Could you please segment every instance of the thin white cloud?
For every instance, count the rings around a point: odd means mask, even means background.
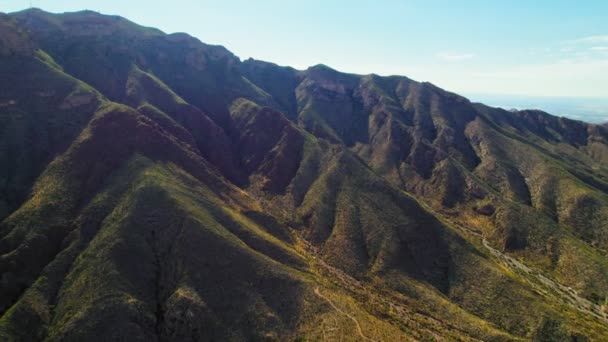
[[[370,65],[352,64],[348,71],[363,73],[374,72],[383,75],[404,75],[418,81],[429,81],[445,89],[459,93],[486,92],[509,94],[525,94],[535,96],[591,96],[608,98],[608,53],[590,50],[594,46],[608,46],[601,44],[576,46],[572,50],[557,55],[545,56],[545,47],[539,46],[527,50],[537,54],[538,58],[534,58],[527,63],[494,64],[489,61],[476,62],[482,58],[477,55],[454,52],[437,53],[434,59],[419,63],[391,64],[376,64]],[[559,51],[559,46],[554,49]]]
[[[418,81],[429,81],[447,90],[459,93],[489,92],[507,94],[524,94],[534,96],[555,96],[586,97],[590,96],[608,98],[608,58],[590,58],[585,57],[551,61],[546,63],[509,66],[491,66],[474,63],[464,63],[458,67],[450,63],[437,63],[410,65],[395,65],[377,64],[364,66],[356,65],[346,70],[352,72],[367,73],[371,71],[381,75],[403,75]]]
[[[594,35],[592,36],[584,37],[572,40],[565,41],[565,43],[570,44],[578,44],[582,43],[585,44],[608,43],[608,35]]]
[[[599,57],[604,60],[606,58],[602,56],[608,55],[608,35],[594,35],[576,39],[563,41],[559,43],[559,54],[545,54],[550,57],[558,57],[563,60],[564,58],[577,59],[596,59]]]
[[[471,59],[475,57],[475,54],[469,53],[459,53],[445,52],[441,52],[443,53],[438,53],[436,56],[441,59],[447,61],[458,61],[467,60]]]
[[[505,93],[524,93],[534,95],[577,96],[608,96],[608,59],[600,59],[583,58],[579,59],[562,60],[557,62],[535,65],[526,65],[471,73],[470,86],[483,89],[482,84],[487,84],[489,88],[494,88]]]

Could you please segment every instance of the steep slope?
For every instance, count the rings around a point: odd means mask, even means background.
[[[104,16],[88,11],[55,15],[38,10],[28,10],[13,15],[22,27],[26,28],[27,32],[72,75],[90,84],[114,101],[121,102],[125,101],[127,79],[134,64],[158,77],[184,99],[212,116],[223,127],[227,119],[227,106],[237,97],[250,97],[262,104],[273,101],[270,97],[239,74],[239,59],[223,47],[207,45],[184,33],[179,33],[167,35],[158,30],[139,26],[121,17]]]
[[[117,338],[165,338],[191,334],[195,339],[226,338],[232,330],[236,337],[263,336],[266,328],[276,333],[284,323],[270,323],[266,317],[299,317],[293,312],[271,313],[275,310],[297,310],[298,284],[304,281],[294,268],[303,268],[301,257],[262,231],[255,223],[233,210],[248,202],[242,193],[226,184],[198,157],[153,123],[131,111],[112,107],[100,113],[66,154],[52,164],[38,182],[31,199],[4,223],[6,249],[18,245],[3,260],[4,274],[12,274],[24,288],[32,285],[11,309],[5,313],[2,323],[12,327],[10,337],[45,336],[51,340],[78,340],[101,336]],[[271,290],[286,286],[284,293],[274,291],[260,296],[246,284],[259,282],[274,284],[257,288]],[[182,313],[181,305],[195,313],[206,322],[203,328]],[[17,264],[29,264],[27,269],[9,268]],[[275,261],[257,250],[265,251],[282,262]],[[226,208],[224,203],[233,203],[232,208]],[[241,296],[239,301],[230,300],[234,296]],[[117,135],[118,126],[125,136]],[[106,151],[100,157],[100,147]],[[96,156],[93,161],[82,160]],[[44,268],[34,266],[34,261]]]
[[[0,121],[1,175],[0,191],[0,338],[11,341],[118,340],[386,340],[608,340],[607,318],[602,306],[608,293],[607,223],[608,179],[608,131],[605,127],[559,118],[537,111],[508,112],[477,104],[427,83],[419,83],[404,77],[344,74],[320,64],[303,71],[249,59],[243,63],[223,47],[206,45],[185,34],[168,34],[115,17],[88,11],[62,14],[32,10],[0,16]]]
[[[4,218],[22,204],[36,178],[53,158],[67,148],[86,124],[99,104],[102,96],[84,83],[65,74],[49,55],[38,49],[16,25],[13,19],[2,15],[0,19],[0,46],[2,62],[0,66],[0,79],[2,90],[0,97],[0,165],[2,165],[0,187],[0,219]]]
[[[276,133],[289,131],[299,133],[302,137],[289,139],[293,143],[303,141],[303,148],[291,147],[288,152],[275,155],[275,151],[287,149],[279,138],[274,148],[266,148],[266,157],[271,156],[273,161],[280,161],[282,156],[298,155],[304,150],[302,160],[289,185],[279,192],[258,187],[265,182],[258,181],[247,189],[262,199],[266,209],[282,216],[293,224],[314,247],[315,253],[330,265],[330,269],[338,268],[348,276],[369,281],[391,293],[396,292],[417,298],[423,295],[427,302],[409,305],[426,306],[425,310],[447,304],[440,299],[445,296],[462,307],[510,332],[525,335],[539,323],[536,319],[524,320],[519,312],[539,310],[549,316],[558,315],[559,310],[569,311],[569,315],[578,316],[577,308],[564,301],[545,303],[540,299],[536,288],[529,288],[528,279],[513,275],[489,261],[495,250],[483,247],[485,243],[474,239],[471,244],[465,240],[471,237],[469,231],[452,227],[444,220],[437,219],[413,199],[380,178],[345,147],[331,145],[296,128],[271,129]],[[233,107],[234,117],[247,121],[250,126],[270,127],[271,123],[285,122],[280,113],[242,100]],[[444,321],[458,321],[465,325],[475,325],[465,313],[456,309],[449,319],[443,310],[430,310]],[[605,320],[601,309],[595,319]],[[308,187],[303,196],[299,190],[303,185]],[[284,167],[284,174],[293,174]],[[493,298],[487,302],[481,298]],[[273,113],[277,118],[269,119]],[[573,325],[568,329],[577,330]],[[421,288],[413,284],[423,284]]]
[[[509,112],[480,105],[426,83],[418,83],[403,77],[364,76],[343,74],[322,65],[292,75],[302,80],[291,92],[297,96],[298,117],[296,121],[304,128],[317,136],[345,146],[360,156],[374,171],[402,189],[418,196],[422,201],[456,221],[482,233],[500,250],[516,253],[583,293],[588,298],[601,305],[607,293],[604,236],[606,230],[606,183],[608,172],[605,162],[608,131],[603,127],[551,116],[537,111]],[[257,78],[256,73],[268,67],[264,62],[246,61],[243,69],[248,77]],[[586,265],[583,273],[575,263]],[[284,88],[277,96],[286,97]],[[260,85],[271,94],[273,90]]]

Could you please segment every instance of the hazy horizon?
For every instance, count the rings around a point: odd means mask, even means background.
[[[583,97],[551,96],[533,96],[518,94],[506,94],[484,93],[465,93],[461,94],[473,102],[479,102],[494,107],[499,107],[508,110],[514,109],[518,110],[529,109],[535,109],[544,111],[553,115],[566,117],[571,119],[584,121],[592,123],[603,123],[608,122],[608,98],[604,97]]]

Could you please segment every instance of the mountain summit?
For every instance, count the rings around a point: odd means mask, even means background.
[[[34,9],[0,16],[0,339],[4,341],[411,341],[608,341],[608,255],[608,128],[530,110],[511,112],[478,104],[429,83],[420,83],[405,77],[345,74],[321,64],[302,71],[252,59],[241,61],[224,47],[208,45],[184,33],[168,34],[120,18],[87,11],[57,15]]]

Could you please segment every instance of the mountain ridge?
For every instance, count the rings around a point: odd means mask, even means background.
[[[142,339],[147,340],[318,340],[333,332],[353,341],[363,336],[376,340],[583,340],[601,340],[608,335],[603,307],[608,293],[608,204],[608,128],[534,111],[510,112],[473,103],[456,94],[405,77],[345,74],[322,65],[300,70],[249,59],[242,62],[225,48],[203,44],[197,38],[142,27],[124,19],[88,12],[53,14],[33,9],[0,17],[0,29],[17,33],[0,40],[2,88],[0,95],[0,162],[6,166],[0,184],[0,273],[0,335],[6,340]]]

